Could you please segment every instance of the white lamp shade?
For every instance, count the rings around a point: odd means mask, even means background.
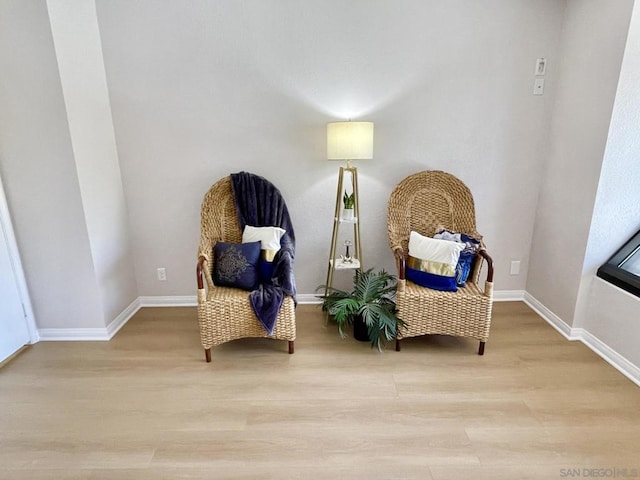
[[[373,138],[374,124],[371,122],[333,122],[327,124],[327,156],[328,160],[352,160],[373,159]]]

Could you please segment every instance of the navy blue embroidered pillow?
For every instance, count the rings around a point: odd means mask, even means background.
[[[256,289],[259,283],[259,278],[258,265],[260,258],[261,241],[246,243],[233,243],[217,242],[214,247],[214,257],[213,280],[214,284],[218,286],[224,286],[243,289],[250,291]]]

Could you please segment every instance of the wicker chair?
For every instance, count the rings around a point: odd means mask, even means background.
[[[439,171],[424,171],[409,176],[399,183],[392,192],[388,204],[388,231],[389,245],[395,256],[399,270],[397,296],[398,316],[406,322],[406,328],[399,333],[396,342],[396,350],[400,352],[400,342],[402,338],[431,334],[471,337],[480,341],[478,354],[483,355],[490,328],[493,296],[493,263],[482,242],[471,273],[465,285],[454,292],[439,291],[421,287],[405,279],[405,269],[409,237],[412,230],[431,238],[439,227],[459,232],[481,239],[476,230],[474,200],[467,186],[451,174]],[[487,277],[482,290],[478,287],[483,260],[487,262]]]
[[[197,310],[202,344],[205,350],[206,362],[211,362],[211,347],[236,339],[250,337],[265,337],[288,341],[290,355],[294,352],[294,341],[296,337],[295,306],[292,296],[286,296],[278,314],[277,321],[273,335],[268,335],[256,317],[250,304],[247,291],[231,288],[215,286],[212,281],[213,263],[213,247],[217,241],[233,242],[237,243],[241,242],[242,236],[238,221],[230,177],[225,177],[213,185],[204,198],[201,213],[201,236],[198,254],[197,272],[198,298]],[[206,279],[207,289],[203,288]]]

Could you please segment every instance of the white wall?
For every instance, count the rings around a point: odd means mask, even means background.
[[[130,249],[127,214],[119,165],[95,8],[93,0],[48,0],[47,4],[64,97],[72,145],[95,274],[100,294],[105,326],[131,303],[138,295]]]
[[[634,6],[619,78],[611,120],[594,207],[584,265],[584,274],[592,274],[629,238],[640,228],[640,168],[638,168],[640,156],[640,136],[637,131],[640,124],[640,2]]]
[[[213,181],[234,171],[247,170],[269,177],[286,197],[297,231],[297,278],[299,293],[312,293],[325,278],[338,166],[325,160],[325,123],[348,117],[376,122],[374,160],[359,164],[365,266],[394,268],[386,240],[386,201],[393,186],[410,173],[426,169],[442,169],[458,175],[475,193],[479,226],[496,260],[496,290],[524,290],[541,166],[547,150],[547,133],[559,59],[557,53],[564,3],[556,0],[424,1],[243,1],[193,2],[97,0],[97,9],[122,175],[130,215],[137,278],[140,295],[193,295],[195,290],[194,266],[199,234],[199,208],[202,197]],[[545,96],[532,96],[535,58],[548,57]],[[511,258],[524,262],[521,276],[507,275]],[[155,280],[156,267],[167,267],[167,283]]]
[[[35,317],[40,328],[69,327],[104,327],[104,318],[100,313],[100,299],[96,280],[94,276],[90,249],[60,83],[45,1],[4,0],[0,4],[0,119],[0,168],[19,246]]]
[[[581,287],[587,294],[581,299],[584,305],[579,311],[583,314],[575,322],[635,365],[640,367],[640,350],[637,343],[640,336],[640,299],[594,277],[597,267],[605,262],[623,243],[640,229],[640,169],[637,162],[640,157],[640,136],[637,129],[640,124],[640,2],[634,8],[617,91],[595,204],[585,259]]]
[[[550,146],[549,154],[541,185],[531,252],[527,291],[570,326],[573,323],[599,178],[628,28],[633,1],[569,0],[566,9],[561,42],[562,53],[558,63],[560,68],[551,131],[548,141]]]
[[[0,158],[0,172],[5,180],[9,206],[14,220],[37,325],[53,336],[58,329],[99,329],[98,337],[104,337],[106,329],[138,296],[129,244],[126,208],[119,168],[94,4],[90,2],[29,1],[10,0],[0,3]]]
[[[625,360],[617,362],[623,364],[627,362],[632,366],[627,367],[628,371],[640,371],[640,349],[638,349],[638,339],[640,335],[640,328],[637,323],[640,316],[640,300],[635,296],[597,277],[591,276],[589,280],[589,292],[586,298],[587,313],[580,327],[604,344],[615,353],[614,357],[620,357]],[[640,377],[636,372],[635,377],[636,384],[640,382]]]

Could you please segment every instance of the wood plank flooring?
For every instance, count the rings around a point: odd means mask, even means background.
[[[477,341],[445,337],[425,337],[403,340],[403,350],[379,352],[351,338],[341,339],[334,324],[326,325],[318,306],[302,305],[297,310],[298,336],[295,355],[288,355],[286,342],[257,339],[238,340],[212,349],[212,364],[205,363],[194,308],[141,309],[111,342],[55,342],[35,344],[0,369],[0,479],[289,479],[544,479],[601,477],[640,478],[640,389],[582,344],[567,341],[522,303],[495,303],[493,325],[485,356],[476,355]]]

